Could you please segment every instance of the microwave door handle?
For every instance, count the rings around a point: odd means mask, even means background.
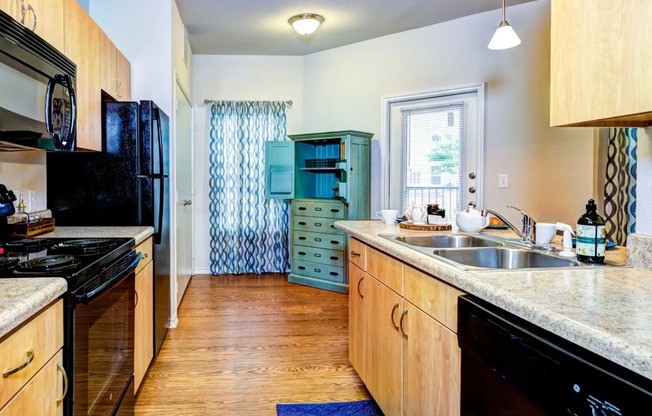
[[[45,118],[46,130],[49,134],[54,135],[53,131],[52,110],[52,98],[57,81],[54,79],[50,79],[47,86],[46,90],[45,101]]]
[[[74,89],[69,75],[56,75],[54,78],[49,80],[46,91],[45,104],[45,118],[46,130],[52,137],[57,147],[62,147],[68,150],[73,150],[73,138],[76,122],[76,98]],[[70,121],[66,132],[55,133],[52,117],[53,105],[53,96],[55,88],[58,83],[69,91],[70,103]]]
[[[69,92],[70,103],[71,119],[70,123],[68,127],[68,136],[70,141],[74,143],[76,124],[77,107],[76,100],[76,92],[74,88],[73,84],[69,76],[65,74],[66,82],[66,86]]]

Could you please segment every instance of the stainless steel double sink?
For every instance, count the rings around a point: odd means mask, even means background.
[[[462,234],[450,234],[448,235],[416,235],[412,236],[400,235],[381,235],[381,237],[459,266],[464,268],[493,269],[563,268],[585,266],[574,258],[565,258],[553,253],[546,253],[539,251],[510,245],[508,241],[502,238],[488,235],[478,236]]]

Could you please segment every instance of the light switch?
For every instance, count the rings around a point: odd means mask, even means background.
[[[508,188],[508,174],[499,174],[498,177],[498,187],[501,188]]]

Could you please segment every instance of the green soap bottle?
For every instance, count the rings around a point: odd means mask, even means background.
[[[576,239],[576,248],[577,258],[579,261],[593,263],[600,263],[604,262],[606,241],[605,230],[605,221],[597,212],[597,207],[593,199],[589,199],[586,208],[586,212],[577,220]]]

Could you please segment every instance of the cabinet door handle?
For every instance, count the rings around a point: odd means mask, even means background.
[[[332,256],[331,255],[330,260],[336,261],[340,259],[336,256]]]
[[[340,212],[340,210],[338,209],[331,209],[331,212],[336,213]]]
[[[301,236],[299,237],[298,238],[298,239],[303,241],[306,240],[306,237]]]
[[[317,227],[321,227],[322,225],[322,223],[315,223],[316,228]]]
[[[320,238],[315,238],[315,242],[320,242],[323,240]]]
[[[399,304],[397,301],[392,308],[391,316],[391,320],[393,325],[396,330],[399,330],[399,327],[395,322],[394,316],[395,312],[399,306]]]
[[[400,319],[399,326],[400,324],[400,329],[403,335],[403,336],[406,340],[408,339],[408,335],[405,331],[403,325],[404,319],[408,312],[408,310],[409,309],[405,308],[402,313]]]
[[[31,11],[33,18],[33,24],[31,30],[33,32],[35,31],[37,24],[37,16],[34,9],[30,3],[28,6],[28,11]]]
[[[334,245],[338,245],[339,243],[339,241],[335,240],[331,240],[330,243]]]
[[[298,224],[303,226],[307,225],[306,222],[301,221],[299,222],[298,223]]]
[[[319,253],[314,253],[314,257],[319,258],[321,258],[321,254]]]
[[[306,252],[299,251],[298,254],[304,256],[306,255]]]
[[[21,0],[21,15],[19,21],[22,24],[24,24],[26,13],[26,9],[25,5],[24,0]]]
[[[321,273],[321,269],[315,268],[314,267],[314,272],[319,273]]]
[[[308,208],[304,207],[298,207],[298,210],[303,211],[304,211]]]
[[[67,373],[65,369],[62,364],[57,362],[57,370],[61,372],[63,377],[63,391],[61,397],[56,400],[57,406],[59,406],[63,401],[68,391],[68,378]]]
[[[339,273],[337,272],[330,272],[329,274],[332,276],[339,276]]]
[[[314,210],[319,212],[323,210],[322,209],[321,207],[315,207],[315,209]]]
[[[3,378],[6,378],[16,373],[25,368],[30,364],[31,364],[34,358],[34,352],[32,348],[30,348],[26,353],[26,358],[24,362],[18,366],[11,369],[8,369],[3,372]]]
[[[351,256],[353,257],[357,257],[361,256],[361,253],[355,252],[357,251],[352,250],[351,252]]]
[[[364,278],[364,274],[359,280],[357,286],[357,290],[360,297],[364,299],[364,296],[361,291],[360,287],[362,282]]]
[[[306,270],[306,267],[304,266],[298,266],[298,269],[301,270]]]

